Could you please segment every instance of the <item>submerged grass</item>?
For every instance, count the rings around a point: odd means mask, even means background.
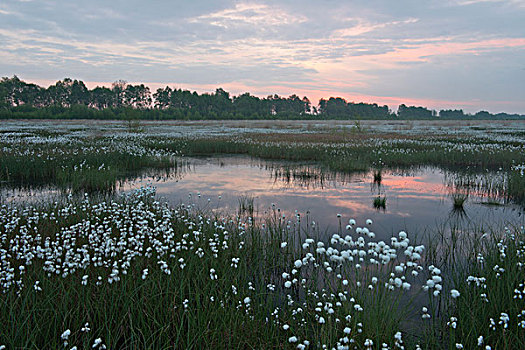
[[[502,176],[508,176],[510,180],[496,183],[483,182],[478,184],[480,190],[489,191],[498,191],[509,199],[520,203],[525,200],[523,178],[513,175],[511,168],[517,163],[525,163],[525,153],[522,145],[508,145],[504,143],[489,143],[485,140],[450,138],[435,138],[427,137],[413,138],[394,137],[390,135],[370,135],[364,134],[354,138],[335,139],[332,143],[331,135],[309,135],[307,143],[301,135],[276,135],[276,140],[271,134],[262,136],[239,137],[232,139],[214,138],[177,140],[157,145],[153,142],[150,147],[174,150],[181,150],[183,154],[190,155],[233,154],[244,154],[264,159],[274,159],[309,162],[314,160],[331,171],[338,171],[346,173],[367,172],[375,168],[408,168],[422,166],[433,166],[452,171],[460,170],[469,173],[502,172]],[[376,171],[373,181],[381,181],[381,171]]]
[[[254,214],[255,207],[254,205],[255,199],[252,195],[246,194],[247,195],[243,195],[238,198],[238,215],[241,216],[247,215],[249,217],[253,218]]]

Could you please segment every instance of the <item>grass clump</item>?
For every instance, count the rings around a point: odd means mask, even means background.
[[[509,175],[508,186],[508,197],[518,202],[525,202],[525,177],[524,172],[525,166],[521,165],[513,168]]]
[[[0,182],[15,186],[42,184],[89,191],[113,187],[116,181],[148,169],[163,169],[174,167],[174,156],[183,155],[187,156],[221,154],[242,154],[265,159],[316,162],[326,170],[348,173],[367,172],[372,169],[400,169],[421,166],[434,166],[446,170],[468,169],[472,172],[498,172],[502,169],[509,169],[525,162],[525,154],[522,143],[457,135],[405,135],[392,132],[371,132],[363,129],[358,133],[339,132],[335,133],[317,132],[306,135],[299,133],[249,133],[226,137],[208,136],[193,137],[171,136],[160,136],[144,126],[131,123],[121,128],[122,133],[114,133],[110,126],[93,134],[77,131],[80,135],[72,135],[42,128],[2,134],[0,141]],[[519,171],[509,171],[505,181],[496,180],[488,183],[490,190],[517,202],[525,201],[523,178]],[[77,174],[74,170],[82,164],[95,171],[104,164],[107,168],[99,174]],[[379,185],[382,180],[381,170],[375,170],[373,181]],[[293,173],[295,177],[305,179],[311,174]],[[481,184],[470,184],[476,186],[488,186],[484,178]],[[85,183],[81,178],[89,178]],[[104,134],[110,130],[113,134]]]
[[[386,197],[384,197],[378,196],[374,198],[373,203],[373,207],[376,209],[381,209],[386,210]]]
[[[51,141],[40,144],[22,143],[12,146],[0,148],[0,182],[13,187],[46,186],[50,185],[76,192],[110,192],[114,190],[118,181],[148,169],[167,170],[177,170],[177,163],[171,154],[157,151],[153,152],[127,141],[122,143],[116,143],[108,137],[96,140],[81,140],[73,143],[57,144]]]
[[[452,330],[452,336],[463,341],[464,348],[474,348],[482,344],[488,344],[494,349],[518,349],[525,348],[525,243],[523,228],[514,230],[506,228],[503,234],[489,233],[482,236],[483,241],[476,255],[472,254],[467,257],[468,261],[462,268],[452,273],[452,278],[461,297],[456,299],[450,306],[450,314],[458,315],[457,327]]]
[[[239,216],[247,215],[248,217],[252,217],[253,219],[255,207],[254,205],[255,199],[252,195],[246,194],[247,195],[243,195],[238,198],[238,212]]]
[[[462,210],[464,209],[464,205],[468,198],[468,194],[464,193],[456,192],[452,194],[451,195],[452,201],[454,210]]]

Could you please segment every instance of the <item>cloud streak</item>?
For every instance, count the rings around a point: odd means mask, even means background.
[[[212,25],[222,27],[226,29],[247,25],[254,26],[261,26],[265,28],[272,27],[281,27],[293,24],[305,22],[307,19],[303,16],[298,16],[285,12],[278,8],[261,4],[239,3],[232,8],[225,9],[217,12],[198,16],[189,20],[189,22],[199,23],[200,22],[208,23]]]

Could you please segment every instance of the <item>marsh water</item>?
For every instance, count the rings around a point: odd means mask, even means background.
[[[120,191],[127,191],[151,184],[156,187],[158,196],[173,205],[190,204],[202,210],[227,215],[238,215],[242,205],[246,210],[241,214],[249,214],[261,219],[276,209],[294,224],[298,213],[303,224],[314,221],[321,232],[333,232],[339,229],[339,213],[343,227],[351,217],[363,226],[367,218],[374,220],[374,230],[381,240],[403,229],[413,234],[424,234],[427,229],[449,224],[497,226],[523,224],[523,207],[507,202],[498,185],[505,180],[499,174],[464,176],[454,172],[425,167],[408,170],[386,170],[352,174],[344,174],[327,171],[316,164],[298,164],[287,162],[273,162],[237,156],[217,157],[185,158],[176,171],[162,176],[140,176],[123,181],[118,187]],[[1,197],[8,201],[37,201],[60,196],[60,190],[49,188],[43,189],[3,190]],[[454,195],[466,199],[461,207],[454,206]],[[377,197],[385,199],[384,206],[374,202]]]

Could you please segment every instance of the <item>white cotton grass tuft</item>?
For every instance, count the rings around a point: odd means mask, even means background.
[[[71,333],[70,329],[68,329],[64,331],[61,335],[61,339],[66,340],[68,339],[71,334]]]

